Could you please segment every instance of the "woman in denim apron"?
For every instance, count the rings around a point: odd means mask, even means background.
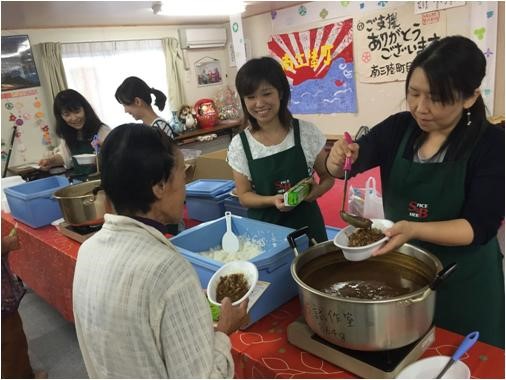
[[[332,175],[342,176],[345,156],[351,156],[354,162],[352,176],[379,164],[381,171],[385,217],[397,223],[384,233],[391,239],[374,254],[384,254],[409,242],[435,254],[445,266],[453,262],[457,262],[457,271],[437,290],[435,320],[437,326],[465,335],[475,330],[480,331],[480,340],[504,348],[504,279],[502,257],[496,235],[504,216],[504,130],[489,123],[486,118],[485,107],[480,91],[480,85],[485,74],[486,59],[474,42],[462,36],[450,36],[435,42],[419,53],[412,63],[406,81],[406,98],[409,111],[391,116],[373,128],[370,133],[352,144],[341,141],[335,143],[327,160],[327,168]]]
[[[269,56],[248,61],[239,71],[236,78],[236,85],[249,126],[233,138],[228,150],[227,160],[233,171],[237,194],[242,205],[248,208],[248,217],[297,229],[305,226],[309,226],[309,235],[319,242],[326,241],[327,237],[322,215],[316,200],[333,186],[334,179],[327,174],[324,164],[326,156],[324,148],[326,140],[322,133],[312,124],[301,120],[294,119],[287,107],[290,96],[290,87],[281,65]],[[313,181],[312,190],[300,204],[294,207],[284,206],[283,193],[301,180],[312,175],[315,170],[319,174],[319,182]]]

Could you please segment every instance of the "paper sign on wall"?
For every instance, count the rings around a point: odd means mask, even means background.
[[[290,83],[291,89],[291,100],[289,106],[292,113],[299,114],[324,114],[340,112],[356,112],[356,95],[354,77],[352,19],[343,21],[304,31],[273,35],[268,43],[268,48],[271,53],[281,64]]]
[[[438,40],[446,34],[445,27],[445,13],[440,11],[414,15],[412,5],[406,5],[398,8],[386,9],[382,11],[370,13],[355,20],[354,33],[356,56],[358,57],[357,70],[360,82],[378,83],[405,80],[409,68],[416,55],[433,41]]]
[[[414,7],[415,7],[414,13],[417,14],[434,11],[462,6],[463,6],[467,3],[464,1],[415,1]]]

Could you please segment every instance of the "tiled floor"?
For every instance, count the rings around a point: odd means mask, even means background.
[[[50,305],[30,290],[28,290],[20,305],[20,312],[28,342],[29,352],[32,368],[36,370],[41,369],[48,372],[48,378],[65,378],[69,379],[88,378],[79,348],[74,326],[73,324],[67,321]]]

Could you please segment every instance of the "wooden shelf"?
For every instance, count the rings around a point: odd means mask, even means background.
[[[220,135],[228,133],[232,139],[234,132],[234,128],[240,127],[242,124],[242,120],[238,119],[236,120],[223,120],[219,121],[216,125],[210,128],[200,128],[178,135],[174,140],[180,144],[183,144],[195,141],[198,137],[215,133],[215,134]]]

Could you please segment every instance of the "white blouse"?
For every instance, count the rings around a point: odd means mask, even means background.
[[[64,163],[64,167],[68,169],[73,166],[72,159],[72,154],[67,144],[63,138],[59,138],[60,141],[58,147],[54,149],[53,154],[57,154],[61,155]],[[98,132],[98,138],[101,146],[105,139],[111,130],[109,126],[102,124]]]
[[[305,155],[308,169],[312,169],[317,156],[324,147],[326,143],[326,139],[322,132],[313,124],[303,120],[299,120],[299,125],[301,145]],[[247,127],[245,132],[250,148],[253,159],[263,158],[289,149],[295,145],[293,128],[292,127],[284,140],[279,144],[271,146],[266,146],[255,139],[251,133],[251,127]],[[227,161],[232,169],[246,176],[250,181],[252,180],[246,156],[239,133],[232,140],[228,148]]]

